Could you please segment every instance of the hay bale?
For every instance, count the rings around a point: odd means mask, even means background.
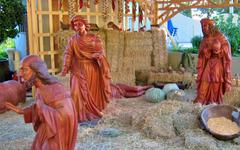
[[[136,81],[136,85],[144,85],[148,84],[147,81],[148,83],[149,73],[151,71],[147,70],[144,70],[140,69],[142,70],[137,70],[135,71]]]
[[[185,136],[184,134],[185,140],[185,146],[190,149],[199,150],[218,150],[219,148],[217,146],[217,142],[210,136],[212,135],[209,135],[205,134],[203,130],[199,129],[194,129],[196,130],[189,130],[185,131]]]
[[[181,90],[181,89],[177,91],[172,91],[167,94],[167,100],[175,100],[185,102],[192,102],[196,97],[197,96],[196,89],[189,89]]]
[[[111,71],[115,72],[120,71],[123,65],[123,61],[124,43],[124,33],[122,32],[117,31],[113,30],[106,30],[106,55],[110,65]]]
[[[75,34],[76,33],[72,30],[61,30],[56,33],[54,33],[54,37],[55,41],[54,42],[56,43],[54,43],[58,49],[59,51],[58,57],[55,63],[56,64],[60,65],[58,66],[60,69],[61,71],[63,64],[63,57],[66,46],[68,43],[69,38]]]
[[[123,75],[129,71],[128,75],[133,72],[143,69],[150,70],[152,67],[153,59],[154,57],[154,62],[162,63],[162,62],[168,62],[163,60],[167,59],[167,53],[166,48],[163,48],[165,42],[161,43],[161,41],[165,41],[164,34],[165,33],[161,31],[147,32],[121,32],[113,30],[100,29],[98,32],[92,32],[95,34],[99,35],[103,42],[105,49],[106,56],[110,65],[110,68],[113,75],[114,82],[131,81],[131,83],[135,83],[135,77],[133,77],[135,73],[131,75],[130,79],[126,80],[126,77],[120,77]],[[55,64],[60,64],[60,69],[62,68],[63,56],[68,39],[72,36],[75,32],[71,30],[66,30],[58,32],[55,36],[56,40],[55,42],[58,47],[60,51],[58,62]],[[167,65],[164,63],[163,63],[162,67]],[[122,80],[116,80],[120,78]],[[156,50],[153,52],[154,48]]]
[[[182,135],[184,134],[186,130],[191,129],[195,129],[199,128],[199,120],[196,118],[198,118],[198,114],[196,114],[188,112],[189,113],[178,113],[173,115],[173,125],[175,129],[175,133],[178,135]]]
[[[240,95],[240,87],[232,87],[232,90],[224,94],[223,100],[224,98],[224,103],[231,105],[233,105],[239,107],[240,107],[240,103],[239,99]]]
[[[122,83],[130,85],[135,85],[135,70],[131,69],[132,68],[128,68],[126,69],[125,69],[121,71],[115,72],[111,72],[111,79],[113,83]]]
[[[127,64],[133,66],[134,66],[135,69],[147,69],[151,67],[151,56],[153,47],[152,46],[151,33],[147,32],[127,32],[126,31],[125,36],[124,45],[125,43],[124,57],[131,57],[134,61],[134,63],[132,64]]]
[[[162,68],[166,68],[167,65],[168,67],[168,53],[166,43],[166,36],[164,31],[162,30],[152,30],[152,35],[153,49],[152,58],[153,66],[154,66],[159,69]]]
[[[189,100],[186,98],[186,92],[185,94],[184,90],[180,90],[182,89],[178,90],[170,91],[167,95],[167,99],[172,100],[187,101]]]
[[[190,83],[195,82],[193,78],[191,73],[187,72],[183,74],[178,73],[176,72],[170,73],[166,72],[162,73],[158,72],[157,73],[155,72],[151,72],[150,71],[149,76],[148,84],[151,84],[157,82],[172,82],[170,83],[179,82]]]
[[[92,32],[95,34],[99,36],[102,41],[105,52],[106,56],[107,55],[107,51],[106,40],[106,30],[101,28],[100,29],[100,30],[96,32]]]
[[[116,125],[121,126],[134,126],[138,124],[142,119],[140,119],[146,111],[148,109],[154,105],[154,104],[146,102],[146,101],[143,97],[131,98],[126,98],[118,100],[113,100],[109,103],[107,107],[104,111],[104,115],[105,114],[102,119],[104,123],[108,123],[112,125],[118,124]]]
[[[135,122],[135,126],[138,126],[140,129],[147,137],[156,139],[157,138],[172,138],[176,136],[174,127],[173,126],[173,115],[181,108],[182,104],[181,102],[175,101],[164,101],[154,106],[147,110],[145,114],[142,116],[143,120],[136,118],[139,122]]]

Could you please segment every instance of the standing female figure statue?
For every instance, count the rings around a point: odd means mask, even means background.
[[[231,48],[229,43],[224,35],[217,29],[213,20],[205,18],[201,20],[202,30],[204,36],[200,44],[199,51],[197,69],[198,73],[197,80],[197,96],[194,102],[199,103],[206,105],[208,104],[215,103],[219,104],[223,103],[223,94],[231,89]]]

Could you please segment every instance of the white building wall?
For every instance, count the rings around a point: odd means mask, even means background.
[[[187,17],[179,13],[171,19],[174,27],[178,28],[177,31],[177,37],[175,38],[177,43],[190,43],[192,38],[193,37],[198,35],[202,36],[202,34],[200,20],[195,20],[189,17]]]

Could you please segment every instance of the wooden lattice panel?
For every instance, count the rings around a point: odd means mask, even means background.
[[[76,4],[76,0],[62,0],[62,10],[60,10],[59,0],[28,0],[27,7],[28,16],[29,46],[29,50],[30,54],[39,55],[46,63],[49,69],[49,73],[55,74],[61,71],[60,69],[61,67],[57,61],[60,56],[59,46],[55,39],[55,33],[62,30],[60,21],[66,24],[70,24],[70,18],[75,14],[84,16],[92,23],[100,24],[99,21],[100,21],[101,13],[99,10],[99,5],[94,5],[89,8],[85,8],[79,9],[78,4],[74,9],[71,4]],[[69,4],[69,3],[74,1],[74,3]],[[115,14],[109,14],[112,16]],[[72,7],[69,8],[70,4]],[[71,11],[75,10],[75,12]]]
[[[70,18],[75,15],[82,15],[91,23],[97,24],[100,27],[106,27],[107,23],[111,21],[117,23],[122,22],[123,19],[119,20],[119,17],[128,16],[132,16],[132,14],[127,14],[125,15],[121,14],[118,16],[119,11],[113,11],[111,7],[111,1],[107,0],[109,6],[108,17],[107,21],[103,21],[102,12],[103,14],[102,5],[103,0],[97,5],[94,4],[94,0],[90,0],[90,7],[83,7],[81,10],[79,7],[79,0],[32,0],[28,0],[27,5],[28,18],[28,22],[29,50],[30,54],[35,54],[40,56],[47,64],[50,73],[55,74],[59,72],[61,68],[60,64],[55,60],[58,60],[61,55],[59,49],[59,44],[55,42],[56,40],[55,33],[61,30],[61,21],[65,24],[70,24]],[[116,8],[123,6],[125,0],[118,0],[116,4]],[[60,8],[60,1],[62,2],[62,11]],[[127,20],[125,23],[128,24]],[[123,10],[122,8],[119,10]]]

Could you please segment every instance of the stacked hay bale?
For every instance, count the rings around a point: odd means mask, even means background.
[[[153,67],[154,65],[157,69],[162,68],[166,68],[168,65],[168,54],[166,44],[166,36],[164,31],[162,30],[157,29],[153,29],[152,32],[153,51],[152,57],[153,61],[152,59]]]
[[[150,69],[151,65],[151,56],[153,49],[153,45],[151,37],[152,37],[151,33],[149,32],[126,32],[125,35],[125,43],[124,58],[128,65],[131,65],[128,63],[131,63],[132,60],[134,60],[134,64],[131,64],[133,67],[134,65],[135,70],[146,69]]]
[[[58,59],[55,61],[58,61],[54,63],[57,64],[58,64],[61,71],[63,65],[63,61],[64,53],[66,47],[68,43],[69,38],[76,33],[72,30],[62,30],[60,31],[56,33],[55,32],[54,38],[55,36],[55,44],[57,45],[59,52]]]
[[[159,30],[155,30],[151,32],[121,32],[113,30],[100,29],[99,31],[94,33],[99,35],[103,42],[105,53],[109,62],[111,70],[112,82],[117,83],[115,82],[127,83],[125,84],[135,85],[136,71],[143,70],[147,70],[148,73],[152,68],[156,68],[156,69],[165,67],[168,61],[164,32]],[[75,32],[71,30],[63,30],[55,34],[56,39],[55,42],[58,47],[59,51],[59,57],[56,64],[59,64],[60,71],[62,68],[63,60],[63,56],[68,40]]]
[[[135,70],[129,67],[130,68],[125,68],[124,70],[117,72],[111,72],[112,82],[115,83],[122,83],[130,85],[135,85]]]
[[[97,35],[101,38],[103,45],[105,54],[105,56],[107,52],[106,51],[106,30],[102,28],[101,28],[97,31],[89,31],[92,33]]]
[[[115,30],[106,30],[106,42],[105,40],[106,46],[106,55],[110,65],[112,80],[112,82],[116,83],[118,82],[130,84],[134,85],[135,81],[135,69],[129,64],[133,64],[133,60],[129,60],[124,58],[124,52],[125,48],[124,39],[124,32],[120,32]]]
[[[137,70],[146,69],[150,70],[152,61],[151,57],[153,49],[152,36],[151,32],[122,32],[111,30],[107,30],[106,33],[106,52],[107,58],[110,64],[111,70],[112,80],[113,82],[117,82],[126,83],[131,85],[135,85],[135,71]]]
[[[117,31],[113,30],[106,30],[106,54],[109,64],[110,64],[111,72],[117,72],[121,71],[123,62],[123,58],[124,44],[124,33],[122,32]]]
[[[149,73],[148,84],[151,84],[155,82],[173,82],[171,83],[178,82],[183,82],[183,81],[187,83],[191,83],[194,82],[194,79],[191,73],[187,72],[186,72],[183,74],[178,73],[176,72],[170,73],[166,72],[164,73],[156,72],[158,73],[152,72]]]

